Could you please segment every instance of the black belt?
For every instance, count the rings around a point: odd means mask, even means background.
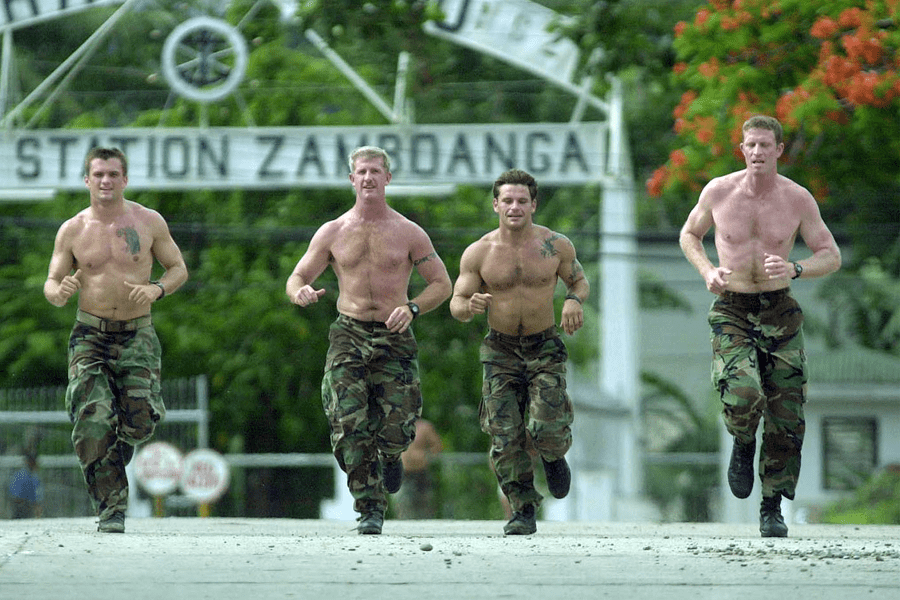
[[[104,319],[78,309],[76,316],[76,320],[81,323],[85,324],[99,330],[104,333],[115,333],[135,331],[142,328],[150,326],[152,323],[151,315],[146,315],[129,320],[112,320]]]

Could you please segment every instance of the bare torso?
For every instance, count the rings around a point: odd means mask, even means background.
[[[413,265],[411,255],[414,224],[391,210],[385,219],[362,221],[348,212],[330,225],[333,229],[330,246],[330,260],[339,282],[340,294],[337,304],[338,312],[362,321],[386,321],[392,310],[407,301],[407,292]]]
[[[548,329],[555,324],[553,298],[558,279],[560,257],[551,243],[560,237],[545,227],[535,225],[529,238],[521,244],[512,244],[502,241],[499,229],[487,234],[473,246],[481,277],[483,291],[493,296],[488,315],[488,323],[492,329],[510,335],[528,335]]]
[[[764,262],[766,254],[782,256],[786,261],[793,248],[800,225],[805,194],[802,188],[785,177],[777,176],[770,188],[759,193],[751,193],[746,189],[742,171],[721,178],[717,183],[712,201],[712,214],[715,225],[715,242],[720,266],[731,270],[727,288],[731,291],[754,293],[779,289],[788,287],[790,280],[781,278],[771,279],[766,272]]]
[[[65,237],[69,243],[74,262],[73,268],[81,270],[81,287],[78,299],[79,308],[96,316],[116,320],[132,319],[150,312],[150,304],[139,304],[129,299],[130,289],[124,283],[146,284],[150,276],[154,258],[151,250],[154,238],[153,229],[153,212],[134,203],[126,202],[126,211],[108,223],[92,218],[90,208],[84,210],[65,224]]]

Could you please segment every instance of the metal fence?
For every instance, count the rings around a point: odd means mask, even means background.
[[[10,501],[7,489],[12,476],[24,466],[26,449],[33,448],[38,456],[38,473],[44,491],[43,517],[90,516],[93,512],[80,469],[71,444],[71,424],[65,408],[65,386],[10,389],[0,389],[0,482],[3,486],[0,495],[0,519],[10,516]],[[209,417],[207,380],[205,374],[197,377],[166,380],[161,385],[167,409],[166,419],[158,426],[153,440],[169,442],[182,450],[208,446]]]

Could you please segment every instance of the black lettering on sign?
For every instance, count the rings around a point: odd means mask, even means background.
[[[207,177],[206,165],[209,164],[216,173],[222,178],[228,176],[229,149],[228,138],[224,135],[220,140],[220,147],[217,155],[210,140],[205,137],[201,137],[199,141],[198,158],[198,173],[200,177]]]
[[[487,133],[485,143],[485,173],[491,173],[497,171],[504,171],[515,168],[516,150],[516,141],[514,132],[507,135],[507,142],[506,153],[500,144],[493,134]],[[499,169],[494,166],[494,159],[500,160],[501,166]]]
[[[433,175],[438,172],[439,162],[439,143],[437,137],[433,134],[416,134],[411,140],[411,169],[412,173],[424,176]]]
[[[256,140],[262,144],[269,146],[269,150],[259,167],[257,174],[260,179],[280,179],[284,177],[284,172],[279,170],[270,170],[270,165],[275,161],[276,157],[284,143],[285,139],[284,135],[267,135],[263,136],[257,136]]]
[[[534,175],[550,172],[551,166],[551,158],[545,153],[539,151],[538,147],[541,141],[549,145],[552,141],[551,136],[545,132],[532,132],[526,135],[525,147],[527,170]]]
[[[584,152],[579,143],[577,138],[573,132],[569,132],[566,138],[560,171],[562,173],[567,173],[571,162],[577,162],[582,172],[587,173],[588,169],[587,161],[584,155]]]
[[[183,178],[188,174],[190,161],[190,148],[188,140],[185,137],[179,136],[166,137],[163,141],[163,172],[165,177],[176,179]]]
[[[65,181],[68,177],[67,167],[68,161],[68,147],[78,143],[78,138],[74,136],[51,136],[48,141],[52,144],[58,145],[59,149],[58,153],[59,161],[59,166],[58,177],[60,181]],[[85,169],[79,160],[80,170]],[[79,173],[79,175],[84,175],[84,173]]]
[[[40,143],[38,139],[26,137],[17,140],[16,149],[16,155],[19,165],[16,170],[16,174],[23,179],[34,179],[40,176],[41,172],[40,151]],[[29,152],[32,150],[36,151],[33,153]]]
[[[311,163],[315,166],[319,176],[325,176],[325,170],[318,144],[315,136],[309,136],[305,141],[300,161],[297,170],[296,176],[301,179],[305,173],[307,165]]]
[[[468,145],[466,136],[458,133],[454,141],[447,170],[448,174],[453,175],[457,175],[456,171],[457,163],[463,163],[466,168],[469,175],[476,175],[476,168],[473,157]]]

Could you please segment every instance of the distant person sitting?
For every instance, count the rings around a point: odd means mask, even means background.
[[[11,498],[12,514],[12,519],[40,518],[43,510],[43,490],[41,482],[37,474],[38,463],[36,453],[26,451],[25,458],[25,467],[16,472],[10,480],[9,493]]]

